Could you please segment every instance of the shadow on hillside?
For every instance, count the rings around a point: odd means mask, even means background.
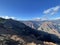
[[[47,32],[35,30],[36,29],[31,29],[30,27],[26,28],[28,27],[23,28],[26,30],[22,31],[21,35],[25,41],[30,42],[36,42],[37,43],[41,41],[45,41],[49,42],[60,43],[60,38],[57,36],[56,35],[47,33]],[[19,32],[19,34],[20,34],[20,33]]]
[[[3,23],[2,24],[0,23],[1,24],[0,27],[0,34],[7,34],[14,35],[18,35],[27,42],[29,43],[30,42],[40,43],[40,41],[45,41],[49,42],[60,43],[60,41],[59,37],[53,34],[50,34],[46,32],[36,30],[29,27],[22,23],[21,22],[9,19],[7,20]],[[1,30],[2,29],[4,30]]]
[[[26,28],[22,28],[15,26],[17,27],[15,27],[11,29],[15,31],[19,33],[14,34],[16,33],[12,33],[10,32],[9,34],[9,31],[5,33],[4,31],[1,33],[0,34],[8,34],[15,35],[19,35],[19,36],[23,38],[21,39],[23,39],[27,42],[29,43],[30,42],[40,43],[40,41],[45,41],[49,42],[60,43],[60,41],[59,37],[53,34],[50,34],[46,32],[36,30],[31,28],[27,26],[24,27]],[[7,30],[8,30],[8,29],[7,28]],[[17,30],[18,29],[20,30]]]

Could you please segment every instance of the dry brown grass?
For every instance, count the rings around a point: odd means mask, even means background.
[[[44,45],[57,45],[57,44],[50,42],[44,42]]]

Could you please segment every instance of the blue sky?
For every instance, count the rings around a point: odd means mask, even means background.
[[[0,0],[0,17],[11,18],[9,17],[14,18],[24,20],[37,19],[35,18],[40,19],[38,18],[45,19],[56,19],[60,18],[60,0]]]

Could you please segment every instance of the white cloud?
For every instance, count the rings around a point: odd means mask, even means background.
[[[45,18],[41,18],[37,17],[37,18],[32,19],[36,21],[48,20],[48,19],[44,17]]]
[[[47,18],[43,18],[40,20],[49,20]]]
[[[9,18],[14,19],[15,19],[15,17],[5,16],[0,16],[1,17],[7,19],[11,19]]]
[[[40,17],[34,17],[36,18],[32,18],[35,19],[40,19]]]
[[[32,20],[40,21],[42,19],[38,17],[37,17]]]
[[[55,12],[59,10],[60,8],[60,6],[57,6],[52,8]]]
[[[45,14],[46,14],[50,13],[52,9],[48,9],[43,12]]]
[[[34,19],[41,19],[38,17],[36,18]]]
[[[60,17],[56,17],[58,18],[54,18],[55,20],[60,19]]]
[[[48,14],[53,15],[59,11],[60,10],[60,6],[55,6],[57,7],[53,7],[48,9],[43,12],[44,14]]]

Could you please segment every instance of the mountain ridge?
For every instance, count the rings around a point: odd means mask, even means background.
[[[47,33],[48,32],[41,31],[34,29],[30,28],[32,27],[27,26],[23,23],[22,22],[10,19],[6,19],[0,18],[0,22],[1,20],[0,25],[0,35],[4,36],[2,37],[7,37],[7,39],[12,39],[22,41],[25,45],[25,43],[29,43],[34,42],[36,44],[40,44],[42,42],[43,44],[44,41],[51,42],[59,44],[60,42],[60,40],[56,35]],[[14,37],[14,35],[15,35],[15,36]],[[16,39],[16,37],[17,37],[17,38]],[[53,37],[54,37],[54,38],[53,39]]]

